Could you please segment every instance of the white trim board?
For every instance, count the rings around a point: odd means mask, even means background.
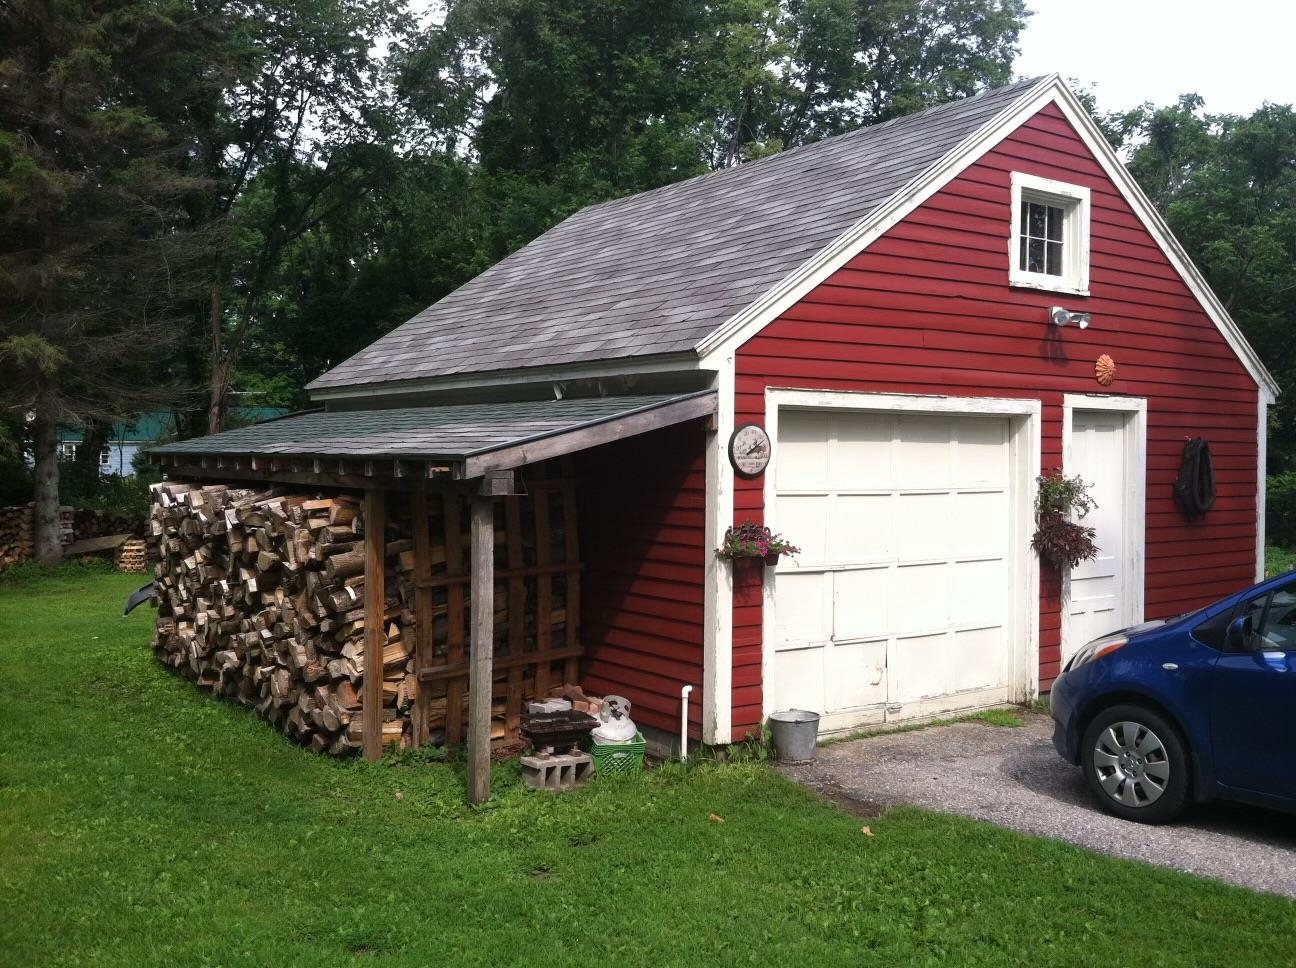
[[[857,223],[761,297],[700,341],[696,347],[703,368],[714,368],[716,360],[732,355],[746,342],[949,183],[1022,124],[1049,104],[1056,105],[1073,127],[1150,234],[1268,400],[1277,399],[1278,386],[1225,309],[1073,93],[1057,74],[1046,78],[868,216]]]
[[[706,497],[703,664],[704,671],[702,739],[705,744],[722,745],[732,742],[733,678],[733,594],[732,569],[714,553],[726,529],[733,523],[735,479],[727,454],[728,443],[735,421],[734,362],[731,356],[716,374],[714,384],[718,392],[718,406],[714,417],[716,430],[708,434],[706,454]]]
[[[1129,538],[1127,555],[1122,563],[1123,595],[1127,613],[1120,618],[1118,628],[1143,622],[1145,607],[1146,494],[1147,451],[1147,399],[1106,395],[1064,394],[1062,420],[1063,473],[1071,474],[1073,422],[1074,411],[1106,411],[1127,414],[1124,431],[1126,477],[1124,534]],[[1070,569],[1062,574],[1061,605],[1060,654],[1065,658],[1085,643],[1069,643]]]
[[[1268,399],[1261,393],[1258,399],[1257,430],[1257,447],[1256,544],[1255,581],[1262,581],[1265,576],[1267,473],[1267,435],[1268,409],[1272,401]]]
[[[776,532],[780,530],[777,519],[777,470],[781,448],[777,445],[780,409],[843,410],[995,416],[1010,417],[1011,486],[1013,499],[1011,536],[1013,585],[1011,662],[1008,701],[1026,702],[1038,695],[1039,675],[1040,584],[1038,559],[1029,546],[1033,525],[1034,484],[1041,462],[1042,405],[1038,399],[914,395],[770,387],[765,393],[765,428],[775,446],[764,477],[763,492],[766,525]],[[768,685],[773,677],[776,602],[773,575],[767,572],[764,590],[762,637],[762,692],[763,716],[773,713]]]

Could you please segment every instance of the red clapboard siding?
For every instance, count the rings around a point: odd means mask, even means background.
[[[1119,373],[1111,392],[1148,399],[1146,611],[1149,616],[1188,610],[1254,580],[1257,387],[1201,307],[1062,114],[1049,105],[743,346],[736,359],[736,423],[763,422],[766,387],[1037,398],[1043,403],[1043,469],[1061,463],[1062,394],[1104,392],[1093,379],[1094,360],[1104,352],[1115,358]],[[1007,286],[1011,174],[1014,170],[1091,188],[1091,295],[1086,299]],[[761,719],[759,693],[753,698],[749,669],[759,665],[762,607],[759,597],[735,596],[733,734],[739,737]],[[1217,505],[1205,521],[1191,525],[1177,511],[1170,496],[1186,435],[1203,435],[1211,442],[1219,483]],[[1060,580],[1047,566],[1040,575],[1040,680],[1045,689],[1057,676],[1060,657]],[[1090,329],[1049,333],[1044,316],[1053,303],[1094,314]],[[735,520],[763,517],[763,480],[736,481]]]
[[[576,457],[580,491],[583,600],[582,635],[586,650],[582,682],[595,694],[624,694],[633,703],[632,716],[639,724],[675,733],[679,730],[680,688],[687,683],[695,687],[690,699],[690,735],[700,739],[703,672],[705,505],[704,429],[696,421],[585,451]]]

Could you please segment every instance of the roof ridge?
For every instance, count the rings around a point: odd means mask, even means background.
[[[712,170],[652,188],[630,193],[590,204],[572,213],[554,226],[595,210],[614,206],[629,200],[659,195],[715,177],[765,167],[772,163],[803,152],[867,135],[921,120],[927,120],[932,115],[966,105],[990,95],[1002,94],[1018,88],[1023,92],[1048,79],[1053,75],[1040,75],[1022,79],[997,87],[985,88],[971,95],[929,106],[918,111],[897,116],[877,123],[864,125],[816,141],[798,144],[761,158],[731,166]]]

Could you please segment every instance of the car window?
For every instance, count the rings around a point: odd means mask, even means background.
[[[1225,651],[1227,629],[1236,609],[1226,609],[1214,617],[1203,622],[1193,628],[1192,633],[1193,637],[1203,644],[1218,651]]]
[[[1263,649],[1296,651],[1296,580],[1265,594],[1259,595],[1242,603],[1229,612],[1225,612],[1193,629],[1193,635],[1200,641],[1216,649],[1232,651],[1227,642],[1227,629],[1233,619],[1243,616],[1250,618],[1250,639],[1240,647],[1242,652]]]
[[[1296,590],[1289,586],[1272,592],[1260,634],[1260,644],[1262,648],[1287,651],[1296,649]]]

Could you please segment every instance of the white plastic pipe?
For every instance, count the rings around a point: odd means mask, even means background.
[[[681,743],[680,758],[682,762],[687,761],[688,755],[687,749],[689,696],[693,688],[691,684],[682,686],[681,693],[682,708],[681,713],[681,731],[680,735]]]

